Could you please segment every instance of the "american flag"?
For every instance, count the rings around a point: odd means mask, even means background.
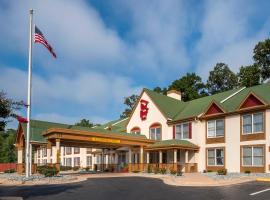
[[[55,59],[56,57],[56,55],[53,49],[48,42],[42,33],[38,28],[39,27],[35,26],[35,30],[34,41],[36,43],[40,43],[44,45],[49,51],[53,56]]]

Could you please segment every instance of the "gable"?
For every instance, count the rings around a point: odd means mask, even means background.
[[[162,124],[167,122],[167,119],[156,104],[146,92],[143,92],[137,102],[134,108],[127,124],[127,132],[130,132],[131,129],[135,127],[139,127],[140,128],[142,132],[149,132],[149,125],[155,122],[158,122]]]
[[[204,115],[211,115],[220,114],[224,113],[224,112],[214,101],[207,110]]]
[[[240,105],[239,109],[244,109],[257,106],[261,106],[265,105],[262,100],[261,100],[256,96],[252,93],[250,93],[244,100]]]

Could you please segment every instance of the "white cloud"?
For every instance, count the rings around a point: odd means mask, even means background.
[[[132,81],[128,78],[111,74],[107,75],[91,71],[89,71],[84,73],[76,75],[72,77],[68,77],[57,75],[47,78],[42,77],[36,74],[33,74],[33,105],[41,110],[45,111],[51,108],[58,107],[62,108],[62,111],[68,111],[64,109],[70,104],[81,109],[87,106],[91,110],[94,112],[103,112],[113,110],[112,107],[122,108],[123,97],[128,96],[134,93],[139,93],[142,87],[134,87]],[[6,92],[7,91],[9,96],[21,100],[26,100],[27,72],[13,68],[7,68],[1,67],[0,84]],[[98,115],[94,118],[98,119]]]
[[[266,38],[269,31],[269,26],[263,26],[261,30],[255,30],[255,33],[249,35],[250,29],[250,19],[256,15],[256,7],[250,2],[239,0],[241,1],[215,1],[209,0],[205,5],[204,16],[202,17],[200,29],[202,35],[196,46],[195,53],[198,57],[197,66],[197,72],[206,79],[209,71],[213,69],[214,65],[218,62],[226,62],[236,73],[241,65],[247,65],[252,63],[253,49],[257,42]]]

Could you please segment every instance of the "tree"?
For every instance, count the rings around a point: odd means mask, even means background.
[[[160,87],[156,87],[152,90],[154,91],[161,94],[166,95],[167,93],[167,89],[165,86],[162,90]]]
[[[90,121],[86,119],[82,119],[82,120],[79,121],[81,122],[75,123],[75,126],[89,127],[90,128],[94,126],[94,124],[90,122]]]
[[[209,76],[207,81],[207,85],[208,91],[210,94],[214,94],[225,91],[230,90],[236,87],[238,84],[237,76],[231,71],[227,64],[223,63],[217,63],[213,70],[211,72],[210,70]]]
[[[16,116],[15,115],[14,111],[19,109],[24,105],[22,101],[18,102],[6,97],[6,93],[5,93],[2,91],[0,91],[0,131],[2,131],[4,130],[9,118],[12,117]]]
[[[10,130],[0,132],[0,163],[12,163],[16,161],[16,153],[14,143],[15,143],[16,135],[16,131],[12,129],[8,129]]]
[[[261,72],[262,79],[265,80],[269,78],[270,78],[270,39],[266,39],[266,40],[259,42],[255,47],[253,51],[254,55],[253,54],[253,58],[255,62],[255,64],[257,64],[258,65]]]
[[[206,95],[204,82],[203,84],[201,77],[197,75],[194,73],[187,73],[186,75],[177,80],[173,81],[171,85],[167,88],[169,88],[169,90],[173,89],[181,92],[182,96],[182,100],[185,101],[193,100]]]
[[[127,108],[125,108],[125,109],[120,116],[121,119],[129,117],[133,108],[137,101],[139,97],[138,95],[132,94],[131,96],[127,97],[124,98],[124,104],[125,104]]]
[[[257,66],[259,65],[253,64],[255,65],[243,66],[241,67],[239,73],[238,72],[239,84],[241,86],[250,87],[255,85],[259,85],[260,83],[260,76],[261,76],[259,67]]]

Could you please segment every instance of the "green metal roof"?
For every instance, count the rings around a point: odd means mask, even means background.
[[[177,146],[185,148],[185,147],[188,148],[199,148],[198,146],[186,140],[170,139],[172,140],[165,140],[157,142],[153,144],[147,146],[147,148],[160,148],[167,147],[165,148],[172,147],[177,147]]]
[[[100,126],[93,128],[78,126],[65,124],[50,122],[38,120],[31,120],[30,126],[30,141],[33,142],[46,142],[46,140],[43,136],[42,133],[48,129],[51,128],[62,128],[74,130],[78,130],[85,131],[102,133],[107,134],[114,134],[130,136],[138,138],[138,137],[145,138],[147,137],[143,135],[141,135],[126,133],[121,131],[117,131],[117,129],[107,130],[103,128],[100,128]],[[122,129],[121,125],[125,123],[127,119],[123,121],[122,121],[118,127],[118,130]],[[23,130],[26,135],[26,127],[27,127],[25,123],[22,123]]]
[[[42,135],[43,132],[50,128],[67,128],[71,125],[56,123],[51,122],[36,120],[31,120],[30,127],[30,141],[39,142],[46,142],[46,140]],[[21,123],[24,132],[26,135],[27,125],[26,123]]]
[[[242,88],[238,88],[210,96],[204,97],[190,101],[186,102],[180,101],[164,95],[155,92],[148,89],[143,89],[150,97],[158,107],[165,116],[165,117],[169,118],[173,121],[182,120],[198,116],[206,111],[206,110],[213,101],[219,106],[226,112],[232,112],[237,110],[241,103],[247,96],[251,91],[269,105],[270,105],[270,83],[264,84],[243,89]],[[233,96],[228,99],[222,103],[221,102],[225,99],[231,95]],[[236,91],[239,93],[233,95]]]
[[[173,119],[173,118],[177,113],[181,111],[186,107],[187,103],[182,101],[177,100],[173,98],[158,93],[150,90],[148,89],[144,89],[144,90],[150,97],[158,107],[163,114],[168,118]]]
[[[125,132],[126,130],[126,126],[129,118],[124,118],[126,119],[120,119],[111,121],[104,124],[100,126],[94,127],[97,128],[101,129],[105,129],[109,127],[110,127],[112,131],[121,132]]]

